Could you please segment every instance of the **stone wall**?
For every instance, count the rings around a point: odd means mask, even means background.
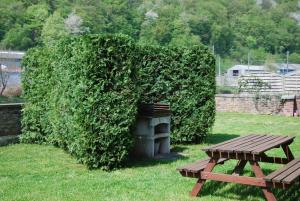
[[[300,96],[296,96],[296,107],[298,114],[299,116],[300,114]]]
[[[0,136],[17,135],[21,134],[21,114],[22,104],[0,104]]]
[[[228,94],[219,94],[215,96],[216,104],[216,110],[219,112],[238,112],[258,114],[279,114],[287,116],[292,116],[295,114],[299,114],[300,104],[300,97],[296,98],[295,104],[291,104],[291,100],[282,100],[280,96],[272,96],[268,95],[262,96],[258,98],[254,95],[250,95]],[[298,111],[292,111],[298,108]]]

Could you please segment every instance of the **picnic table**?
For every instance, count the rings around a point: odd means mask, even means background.
[[[294,137],[286,136],[264,135],[249,135],[240,137],[202,149],[209,157],[209,158],[192,163],[176,169],[182,174],[182,176],[198,178],[197,182],[190,193],[191,196],[197,196],[200,192],[206,180],[211,180],[223,182],[228,182],[254,186],[260,187],[268,201],[277,201],[270,188],[281,188],[285,189],[289,187],[300,178],[300,158],[295,159],[289,147],[290,144],[294,141]],[[229,160],[236,160],[238,161],[231,174],[214,173],[212,171],[215,166],[219,164],[223,164]],[[263,162],[281,164],[286,164],[282,168],[274,172],[267,176],[265,176],[258,162]],[[282,147],[286,157],[284,158],[272,156],[267,156],[266,152],[272,149]],[[249,161],[255,176],[253,177],[243,176],[243,169]]]

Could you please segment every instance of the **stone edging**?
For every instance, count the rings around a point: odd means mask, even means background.
[[[6,103],[4,104],[0,104],[0,108],[8,108],[21,107],[25,104],[23,103]]]

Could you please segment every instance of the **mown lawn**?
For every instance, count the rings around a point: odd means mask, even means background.
[[[23,99],[19,97],[15,96],[7,96],[9,97],[4,96],[0,96],[0,104],[13,103],[22,103],[23,101]]]
[[[82,164],[77,164],[75,160],[62,150],[50,146],[30,145],[21,144],[4,147],[0,147],[0,200],[7,201],[25,200],[36,201],[62,201],[66,200],[73,201],[118,200],[122,201],[143,200],[155,200],[160,201],[164,200],[177,201],[191,200],[208,201],[234,201],[241,200],[264,201],[263,194],[259,188],[239,185],[213,182],[207,182],[203,189],[201,196],[195,199],[190,198],[188,194],[196,180],[183,177],[176,171],[176,167],[206,157],[200,148],[239,136],[253,133],[262,134],[270,134],[293,135],[297,136],[295,141],[291,147],[296,156],[300,156],[300,118],[272,116],[265,116],[231,113],[218,113],[212,136],[210,136],[205,144],[188,146],[184,145],[173,146],[173,150],[179,152],[183,156],[176,160],[166,161],[132,161],[129,167],[111,172],[106,172],[99,170],[88,171]],[[274,191],[280,200],[300,201],[300,189],[299,185],[288,191],[278,190]],[[224,165],[217,167],[215,171],[226,172],[231,172],[235,162],[229,162]],[[279,165],[261,164],[267,174],[277,168]],[[276,150],[269,154],[283,155],[282,150]],[[247,165],[246,174],[251,175],[249,164]]]

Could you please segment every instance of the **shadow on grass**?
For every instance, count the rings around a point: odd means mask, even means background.
[[[169,156],[163,155],[156,156],[155,158],[145,158],[131,157],[127,163],[126,168],[132,168],[154,166],[159,165],[170,164],[178,160],[183,160],[187,158],[187,157],[177,153],[172,152],[172,153],[169,154]]]
[[[180,153],[187,149],[187,145],[183,146],[185,145],[180,145],[176,144],[178,145],[173,145],[171,151],[171,152]]]
[[[189,145],[185,144],[186,145],[173,145],[172,147],[171,154],[160,156],[150,159],[138,157],[131,156],[128,162],[127,163],[126,168],[139,167],[156,166],[154,165],[169,164],[174,162],[174,161],[187,159],[188,157],[181,154],[185,150],[186,150]],[[239,135],[227,134],[212,134],[214,135],[209,135],[205,141],[205,143],[211,144],[215,144],[223,142],[234,138],[239,137]]]
[[[222,142],[230,140],[241,136],[234,134],[219,133],[215,133],[217,134],[208,135],[207,139],[205,141],[206,143],[211,144],[215,144],[222,143]]]
[[[167,154],[161,154],[157,155],[153,158],[138,157],[133,155],[131,155],[128,162],[127,163],[126,167],[128,168],[139,167],[143,167],[159,165],[166,164],[170,164],[178,160],[184,160],[189,158],[181,154],[187,147],[183,145],[173,145],[172,150],[171,148],[171,153]]]
[[[261,188],[257,187],[244,185],[213,181],[209,181],[205,183],[199,196],[212,196],[223,197],[225,201],[227,199],[249,200],[250,198],[253,200],[260,200],[258,199],[264,200],[265,198]],[[291,188],[287,189],[275,189],[271,188],[271,190],[274,194],[278,201],[300,201],[300,183],[298,182],[293,184]],[[252,177],[255,176],[253,172],[248,170],[244,170],[244,175],[248,175]],[[269,173],[273,172],[273,170],[265,169],[264,172]],[[231,174],[232,172],[226,170],[226,174]]]
[[[259,200],[259,199],[263,200],[265,199],[264,195],[262,191],[259,187],[249,186],[237,184],[233,184],[223,183],[212,181],[206,182],[201,192],[200,196],[214,196],[223,197],[225,201],[227,199],[249,200],[251,196],[253,201],[254,200]],[[300,185],[299,183],[295,183],[291,188],[283,190],[284,189],[271,189],[278,201],[299,201],[300,197]]]

